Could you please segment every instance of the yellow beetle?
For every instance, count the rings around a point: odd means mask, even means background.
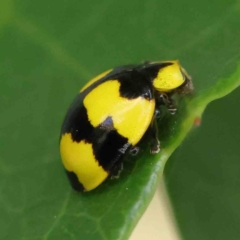
[[[165,105],[173,115],[177,111],[170,96],[176,92],[182,94],[187,94],[193,90],[191,79],[186,72],[180,65],[178,61],[165,61],[163,62],[145,62],[142,64],[121,66],[105,72],[96,77],[90,81],[82,88],[70,107],[66,115],[61,129],[60,150],[63,164],[65,168],[71,184],[74,189],[80,191],[89,191],[97,187],[109,176],[114,177],[118,177],[122,169],[123,161],[124,156],[129,152],[136,153],[138,149],[137,144],[148,130],[152,131],[152,142],[151,153],[158,153],[160,149],[160,143],[157,135],[158,131],[156,117],[160,105]]]

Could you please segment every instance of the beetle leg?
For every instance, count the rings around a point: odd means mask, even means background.
[[[111,168],[110,173],[111,180],[112,179],[118,179],[120,177],[120,173],[121,173],[123,169],[123,164],[121,160],[120,162],[113,164],[115,165]]]
[[[135,146],[131,148],[129,152],[132,156],[133,156],[137,155],[140,149],[138,146]]]
[[[172,98],[168,95],[166,93],[162,93],[160,96],[161,99],[164,104],[168,109],[171,114],[174,115],[176,113],[177,109],[174,104],[174,102]]]
[[[152,143],[150,151],[151,154],[155,154],[159,152],[160,150],[160,141],[158,139],[158,128],[157,119],[159,116],[159,110],[156,109],[154,115],[151,125],[152,137]]]

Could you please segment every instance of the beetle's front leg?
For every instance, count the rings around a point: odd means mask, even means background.
[[[160,150],[160,141],[158,139],[158,129],[157,118],[159,118],[159,111],[157,108],[155,111],[151,125],[152,142],[151,146],[150,151],[151,154],[155,154],[159,152]]]
[[[120,173],[121,173],[123,169],[123,165],[122,161],[119,161],[111,168],[110,173],[110,178],[113,179],[118,179],[120,175]]]
[[[174,115],[176,113],[177,109],[174,104],[174,102],[172,98],[170,98],[172,97],[166,94],[167,93],[162,93],[160,96],[160,98],[161,100],[168,109],[171,114]]]
[[[135,146],[131,148],[129,152],[130,154],[130,155],[134,156],[137,155],[140,149],[138,146]]]

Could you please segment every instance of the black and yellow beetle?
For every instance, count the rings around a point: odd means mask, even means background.
[[[90,81],[82,88],[70,107],[66,115],[61,129],[60,150],[62,161],[73,189],[80,191],[89,191],[100,185],[108,176],[117,177],[122,169],[123,159],[127,153],[137,151],[137,144],[148,130],[153,132],[151,153],[157,153],[160,149],[160,143],[158,139],[158,132],[156,120],[156,116],[159,112],[159,105],[164,104],[173,114],[176,110],[171,95],[175,93],[185,94],[191,92],[193,88],[191,80],[187,73],[180,65],[178,61],[165,61],[161,62],[145,62],[142,64],[121,66],[105,72],[96,77]]]

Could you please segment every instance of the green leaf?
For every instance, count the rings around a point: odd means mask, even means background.
[[[217,0],[192,3],[188,0],[171,2],[153,0],[142,3],[136,0],[110,1],[95,3],[88,1],[49,1],[7,0],[0,2],[0,58],[1,74],[0,103],[1,119],[0,130],[1,134],[0,157],[0,230],[0,239],[127,239],[152,197],[162,174],[165,162],[181,142],[191,128],[195,117],[200,117],[207,104],[211,101],[227,94],[239,85],[240,74],[236,64],[239,57],[239,3],[231,0],[220,4]],[[60,159],[58,145],[60,129],[64,114],[72,100],[84,83],[97,74],[112,67],[124,64],[140,62],[144,60],[162,60],[179,58],[193,78],[196,91],[194,96],[185,98],[179,105],[179,110],[176,116],[165,115],[160,124],[160,135],[162,150],[159,155],[149,156],[149,149],[143,147],[139,156],[127,158],[121,178],[114,181],[108,181],[94,191],[84,194],[75,193],[69,186]]]
[[[238,239],[240,235],[239,223],[240,217],[240,209],[239,205],[240,199],[239,189],[240,185],[239,177],[240,167],[239,155],[240,131],[239,118],[240,120],[240,114],[238,110],[240,103],[240,90],[238,87],[233,93],[218,101],[211,103],[204,113],[201,126],[186,139],[182,145],[171,157],[166,165],[165,174],[167,185],[177,220],[183,239],[188,240],[223,240],[227,239],[232,240]]]

